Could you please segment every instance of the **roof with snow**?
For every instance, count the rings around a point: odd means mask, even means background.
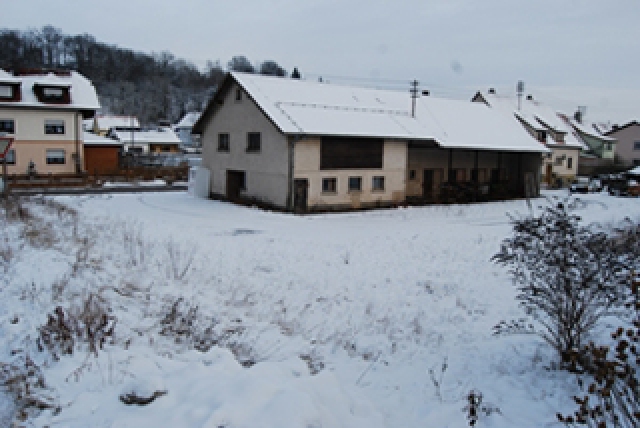
[[[174,129],[183,128],[192,128],[196,121],[197,121],[201,114],[201,112],[189,112],[176,124],[174,125]]]
[[[567,119],[571,124],[578,132],[594,138],[600,139],[600,140],[608,142],[614,142],[618,141],[615,138],[604,135],[597,131],[597,128],[594,127],[592,123],[588,123],[584,122],[582,123],[577,121],[573,118],[567,117]]]
[[[534,139],[517,123],[482,104],[428,97],[417,98],[415,118],[411,116],[411,99],[407,91],[392,91],[233,72],[229,74],[194,127],[194,132],[201,132],[209,116],[215,112],[217,99],[227,90],[232,81],[237,82],[255,102],[262,111],[282,133],[297,135],[371,137],[420,141],[434,141],[443,148],[450,148],[534,152],[545,152],[549,150]]]
[[[120,143],[135,144],[166,144],[177,145],[181,143],[181,141],[172,129],[168,128],[158,128],[151,130],[142,130],[138,129],[130,130],[121,130],[112,129],[111,133]]]
[[[122,142],[113,139],[100,136],[90,132],[84,131],[83,134],[83,144],[86,146],[122,146]]]
[[[0,106],[43,107],[55,109],[73,109],[94,111],[100,108],[100,105],[95,87],[86,77],[74,71],[61,73],[46,73],[14,76],[4,70],[0,70],[0,84],[4,83],[20,86],[21,96],[19,101],[0,100]],[[69,88],[71,101],[69,104],[62,104],[41,102],[37,97],[33,87],[37,86]]]
[[[95,118],[99,130],[108,130],[114,128],[139,128],[140,124],[136,116],[116,115],[97,115]]]
[[[534,99],[525,98],[521,100],[520,106],[516,97],[500,95],[488,92],[479,92],[482,97],[490,107],[509,115],[513,115],[517,118],[526,123],[533,129],[539,131],[546,131],[551,130],[556,133],[560,133],[564,134],[564,143],[558,143],[551,137],[547,137],[547,145],[552,146],[564,146],[585,149],[587,148],[580,138],[569,125],[560,118],[554,109]]]

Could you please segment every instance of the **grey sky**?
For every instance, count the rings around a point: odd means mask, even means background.
[[[382,87],[407,88],[409,80],[418,79],[423,89],[430,89],[435,96],[470,99],[475,90],[495,87],[499,92],[514,94],[517,79],[525,80],[526,92],[558,109],[571,113],[579,105],[587,105],[587,119],[621,122],[640,118],[639,42],[640,38],[640,0],[241,0],[233,1],[203,0],[12,0],[2,4],[2,28],[25,29],[53,25],[66,34],[89,33],[102,42],[149,53],[165,50],[203,67],[207,60],[220,60],[223,67],[233,55],[244,55],[255,62],[273,58],[290,72],[297,65],[304,77],[338,81],[340,76],[385,80],[391,82],[367,81]]]

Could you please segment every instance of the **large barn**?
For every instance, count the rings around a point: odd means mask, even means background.
[[[233,72],[228,74],[194,127],[193,132],[201,135],[203,150],[202,165],[210,171],[210,192],[212,197],[234,200],[251,200],[293,211],[339,210],[398,204],[410,201],[423,202],[469,201],[511,197],[538,196],[541,155],[549,151],[515,122],[482,104],[423,96],[416,99],[414,106],[408,92],[381,90]]]

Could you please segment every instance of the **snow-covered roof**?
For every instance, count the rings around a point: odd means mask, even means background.
[[[546,148],[528,135],[517,123],[493,111],[485,105],[454,100],[423,97],[417,99],[415,117],[411,117],[411,99],[406,91],[392,91],[233,72],[231,76],[250,96],[280,131],[286,134],[325,136],[325,135],[434,141],[444,148],[459,148],[508,151],[547,152]],[[213,108],[211,103],[202,118]]]
[[[129,127],[139,128],[140,126],[138,119],[134,116],[118,115],[97,115],[95,118],[99,130],[108,130],[114,128],[131,128]]]
[[[637,166],[627,171],[627,174],[634,175],[640,175],[640,166]]]
[[[593,127],[591,123],[581,123],[572,118],[568,118],[572,126],[581,133],[589,136],[595,138],[605,141],[609,142],[613,142],[617,141],[615,138],[606,136],[600,133]]]
[[[174,125],[174,129],[183,128],[191,128],[199,118],[201,114],[201,112],[189,112],[176,124]]]
[[[120,131],[115,129],[110,132],[122,143],[132,144],[180,144],[181,140],[177,136],[174,131],[169,128],[160,128],[152,130],[126,130]]]
[[[96,90],[92,83],[84,76],[74,71],[64,74],[59,74],[49,73],[45,75],[36,75],[14,76],[4,70],[0,70],[0,82],[9,83],[20,83],[21,87],[21,97],[20,101],[0,101],[0,106],[36,106],[40,107],[44,106],[54,109],[62,109],[97,110],[100,106]],[[38,100],[33,88],[38,85],[43,86],[67,87],[70,88],[70,92],[71,104],[60,104],[44,103]]]
[[[106,138],[95,134],[90,132],[84,131],[83,134],[83,142],[85,146],[122,146],[121,142],[110,138]]]
[[[513,115],[517,118],[526,123],[533,129],[539,131],[552,131],[556,133],[564,134],[564,143],[558,143],[552,138],[547,138],[547,144],[551,146],[559,146],[572,147],[582,149],[586,149],[585,145],[571,127],[558,116],[554,109],[534,99],[523,98],[518,106],[517,97],[500,95],[494,93],[486,92],[481,94],[490,107],[506,114]]]

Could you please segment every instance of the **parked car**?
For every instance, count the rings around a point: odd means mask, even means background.
[[[582,177],[576,177],[572,184],[570,185],[569,190],[572,193],[587,193],[600,192],[603,188],[601,180],[596,178]]]
[[[640,184],[634,179],[630,179],[624,176],[620,176],[616,178],[609,181],[608,186],[608,191],[610,195],[617,196],[632,196],[636,197],[640,196]]]

